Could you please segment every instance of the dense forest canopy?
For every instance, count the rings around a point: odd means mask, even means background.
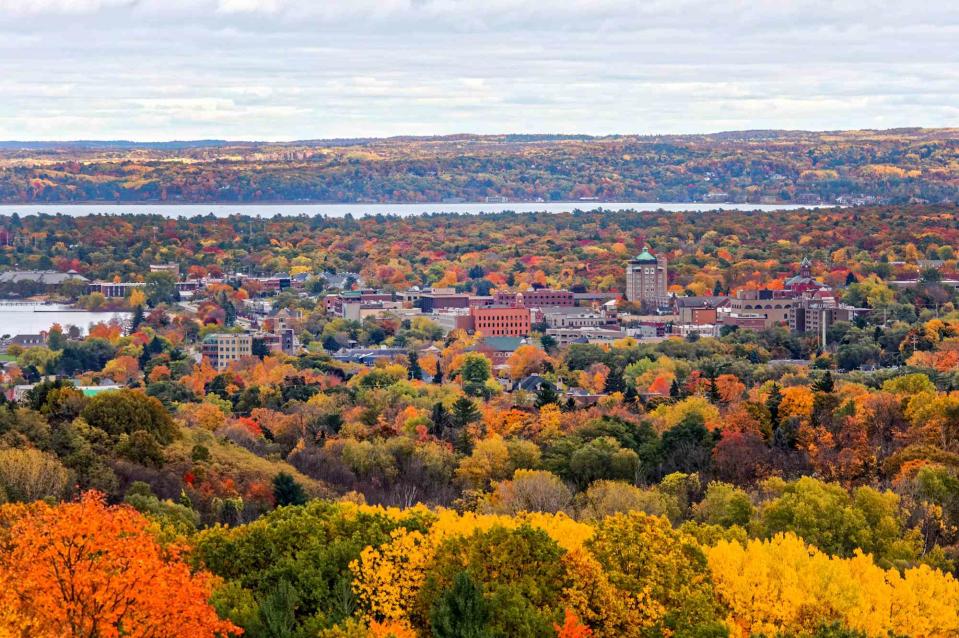
[[[835,201],[840,197],[873,197],[893,204],[918,199],[935,202],[956,200],[959,189],[959,132],[953,129],[899,129],[830,132],[746,131],[708,135],[620,136],[503,135],[306,141],[283,143],[200,141],[141,144],[126,142],[0,143],[0,202],[254,202],[287,201],[350,202],[398,202],[483,201],[487,198],[505,198],[511,201],[639,201],[684,202],[703,200],[749,202]]]

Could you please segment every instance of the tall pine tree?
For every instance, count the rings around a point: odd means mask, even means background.
[[[433,636],[437,638],[491,638],[491,633],[487,625],[490,615],[489,606],[478,586],[466,571],[461,571],[455,578],[452,587],[436,600],[430,612],[430,622]]]
[[[410,351],[408,355],[409,364],[408,367],[408,378],[411,380],[418,380],[422,379],[423,371],[418,360],[418,353],[415,351]]]
[[[308,499],[304,489],[301,484],[297,482],[293,476],[286,472],[280,472],[273,478],[273,489],[274,499],[277,506],[296,505],[302,505],[306,503]]]
[[[560,397],[552,383],[546,382],[542,382],[538,389],[535,403],[535,407],[540,408],[548,404],[559,404]]]

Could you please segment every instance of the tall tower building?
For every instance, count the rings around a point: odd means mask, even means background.
[[[644,247],[643,252],[627,262],[626,271],[626,300],[643,303],[649,306],[664,307],[669,305],[669,299],[667,291],[667,261],[665,257],[657,257],[651,254],[648,247]]]

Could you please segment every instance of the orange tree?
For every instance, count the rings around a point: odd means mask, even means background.
[[[242,634],[231,622],[221,620],[208,602],[213,580],[205,572],[193,573],[180,558],[181,548],[174,544],[161,546],[149,531],[149,521],[129,506],[108,507],[101,494],[89,492],[76,502],[50,506],[40,501],[28,506],[10,505],[0,506],[0,638],[26,636],[37,638],[119,638],[173,638],[183,636],[210,638]]]

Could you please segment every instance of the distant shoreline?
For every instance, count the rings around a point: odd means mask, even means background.
[[[148,200],[129,202],[121,202],[102,200],[77,200],[65,202],[8,202],[0,201],[0,207],[23,206],[40,206],[44,207],[65,206],[263,206],[380,206],[431,206],[507,206],[511,205],[524,206],[546,205],[550,206],[565,205],[592,206],[633,204],[638,205],[702,206],[746,208],[750,206],[761,207],[816,208],[843,207],[832,203],[808,204],[798,204],[788,201],[769,203],[680,201],[672,202],[626,202],[611,200],[583,200],[519,201],[497,202],[473,201],[452,202],[442,201],[416,202],[342,202],[322,200],[262,200],[254,202],[206,201],[172,201]]]

